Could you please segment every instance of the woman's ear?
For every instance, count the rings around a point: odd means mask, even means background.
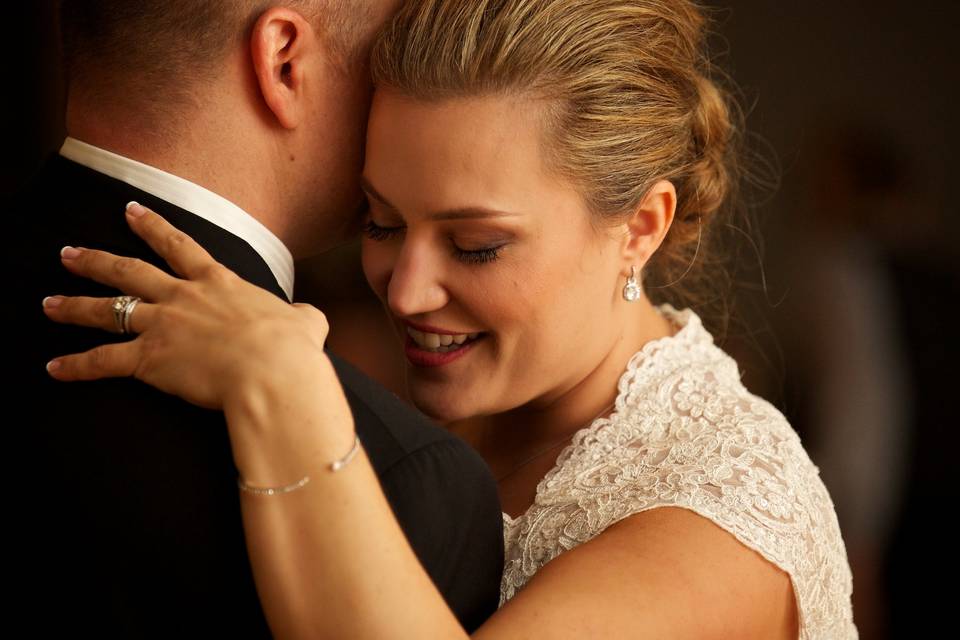
[[[252,31],[250,43],[253,66],[258,86],[266,104],[281,126],[288,129],[295,129],[309,111],[307,101],[305,79],[322,72],[314,67],[319,59],[316,33],[308,20],[295,10],[282,7],[274,7],[265,11],[257,20]]]
[[[652,186],[636,209],[625,222],[626,234],[623,242],[622,255],[624,268],[623,275],[629,275],[631,265],[641,269],[660,246],[673,221],[677,203],[676,189],[669,180],[660,180]]]

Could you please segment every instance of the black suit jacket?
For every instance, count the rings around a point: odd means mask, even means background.
[[[41,311],[41,298],[53,294],[111,296],[117,292],[68,274],[57,255],[63,245],[84,246],[140,258],[168,269],[126,225],[122,209],[132,199],[157,211],[245,279],[281,296],[282,292],[267,265],[246,242],[196,216],[130,186],[57,156],[47,164],[33,186],[3,209],[8,230],[5,271],[14,288],[14,306],[7,310],[14,357],[8,372],[15,381],[8,405],[22,416],[7,422],[15,490],[14,584],[21,597],[17,609],[37,635],[86,629],[101,637],[268,637],[269,633],[256,594],[244,544],[235,469],[222,413],[200,409],[131,379],[61,384],[46,376],[44,365],[51,357],[82,351],[118,337],[104,332],[54,324]],[[392,508],[418,557],[465,627],[472,630],[496,610],[503,559],[502,521],[495,484],[482,460],[464,442],[431,423],[334,355],[333,360],[353,412],[358,433]]]

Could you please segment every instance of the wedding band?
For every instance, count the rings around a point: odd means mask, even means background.
[[[141,300],[141,298],[133,296],[117,296],[113,301],[111,308],[112,309],[117,330],[120,334],[126,334],[131,333],[131,319],[134,309]]]

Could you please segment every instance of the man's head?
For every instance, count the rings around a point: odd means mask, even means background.
[[[377,30],[399,2],[395,0],[140,0],[61,0],[61,25],[69,87],[67,127],[71,135],[185,177],[232,200],[266,224],[298,255],[317,250],[318,235],[333,243],[345,218],[357,208],[364,133],[371,89],[367,68],[368,51]]]

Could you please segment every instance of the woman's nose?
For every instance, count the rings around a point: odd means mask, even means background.
[[[432,260],[429,252],[408,246],[401,253],[391,275],[387,291],[388,305],[393,313],[402,318],[430,312],[443,308],[449,300],[447,292],[440,282],[440,266]]]

